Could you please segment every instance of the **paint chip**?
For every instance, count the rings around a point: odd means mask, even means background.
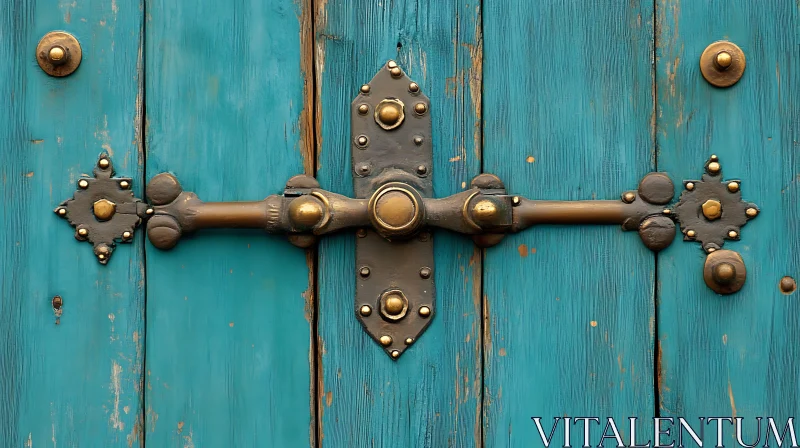
[[[535,158],[533,156],[529,156],[526,158],[526,162],[529,163],[533,163],[535,162]]]
[[[590,322],[590,324],[592,327],[596,327],[597,325],[597,321],[594,321],[594,320]]]

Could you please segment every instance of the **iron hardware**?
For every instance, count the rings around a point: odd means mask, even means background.
[[[740,80],[744,72],[746,65],[746,59],[743,51],[735,44],[725,40],[712,43],[704,50],[700,58],[700,64],[701,72],[706,81],[715,86],[722,88],[732,86]]]
[[[37,61],[41,69],[50,76],[59,77],[64,77],[70,75],[77,69],[81,62],[82,58],[82,50],[78,41],[72,34],[61,31],[53,31],[46,34],[37,45],[36,54]]]
[[[373,339],[395,360],[418,339],[435,314],[434,256],[430,228],[437,228],[470,235],[480,248],[499,244],[505,234],[519,232],[538,224],[617,224],[627,231],[637,231],[644,246],[657,252],[672,244],[678,223],[686,241],[697,241],[708,255],[703,276],[709,287],[722,295],[738,291],[746,279],[745,265],[738,253],[721,249],[726,240],[739,240],[742,225],[759,214],[756,205],[741,201],[740,180],[722,181],[718,156],[710,156],[701,180],[684,181],[684,190],[673,210],[675,186],[667,174],[656,172],[644,175],[636,190],[623,192],[619,200],[559,201],[532,200],[507,194],[504,182],[490,173],[474,177],[468,190],[443,198],[433,198],[430,173],[432,162],[430,104],[419,88],[392,60],[361,91],[351,105],[351,140],[355,199],[324,190],[314,178],[300,174],[288,180],[283,192],[255,202],[203,202],[195,193],[184,191],[177,178],[170,173],[157,174],[147,185],[148,207],[129,193],[130,179],[114,179],[108,157],[102,154],[95,171],[96,179],[81,179],[75,197],[55,210],[79,229],[90,229],[87,238],[106,255],[98,260],[107,262],[114,235],[127,242],[140,218],[147,218],[147,236],[154,246],[165,251],[174,247],[184,235],[206,228],[253,228],[287,236],[296,247],[310,247],[320,236],[356,228],[356,294],[353,312]]]

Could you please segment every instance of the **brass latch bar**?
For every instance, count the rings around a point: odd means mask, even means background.
[[[708,255],[703,275],[707,285],[722,295],[738,291],[745,281],[745,265],[737,253],[720,250],[726,240],[739,240],[742,225],[759,214],[756,205],[741,201],[740,180],[722,181],[719,158],[710,156],[701,180],[684,181],[681,199],[673,206],[675,186],[667,174],[656,172],[645,175],[635,190],[626,191],[616,200],[566,201],[532,200],[508,194],[504,182],[496,176],[484,173],[473,179],[468,190],[443,198],[432,198],[432,163],[430,101],[392,60],[367,84],[363,85],[351,108],[351,134],[355,199],[322,189],[314,178],[303,175],[293,176],[282,192],[254,202],[203,202],[195,193],[184,191],[177,178],[168,172],[155,175],[146,188],[150,206],[132,196],[129,178],[114,178],[110,160],[104,153],[99,159],[92,178],[80,178],[74,198],[62,203],[55,211],[76,227],[76,238],[93,242],[99,262],[107,263],[116,242],[130,242],[134,228],[147,218],[147,235],[154,246],[165,251],[174,247],[183,236],[204,228],[253,228],[284,235],[297,247],[309,247],[322,235],[356,228],[356,294],[353,311],[366,330],[393,360],[399,357],[425,331],[435,313],[434,256],[430,228],[438,228],[468,235],[481,247],[494,246],[507,234],[521,231],[538,224],[617,224],[627,231],[637,231],[644,245],[655,252],[670,246],[679,223],[685,241],[697,241]]]

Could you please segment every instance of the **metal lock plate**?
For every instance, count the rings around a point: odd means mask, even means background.
[[[351,147],[355,198],[369,199],[368,212],[374,229],[359,229],[356,239],[357,281],[354,308],[358,319],[372,338],[376,340],[392,358],[396,359],[416,340],[429,324],[435,311],[435,287],[432,273],[433,261],[433,247],[430,232],[419,232],[424,213],[422,200],[433,196],[430,104],[429,99],[421,93],[419,85],[411,80],[395,62],[389,61],[368,84],[363,85],[351,105]]]

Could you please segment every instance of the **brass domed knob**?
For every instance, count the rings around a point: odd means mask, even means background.
[[[375,122],[385,130],[391,130],[397,128],[402,124],[405,117],[404,112],[404,106],[403,102],[397,99],[390,98],[386,98],[379,103],[375,109]]]

